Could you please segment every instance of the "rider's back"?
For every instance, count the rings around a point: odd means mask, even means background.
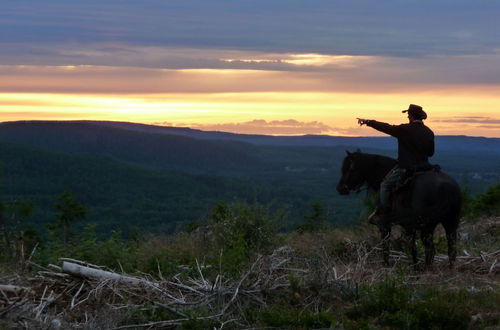
[[[397,125],[391,125],[386,123],[375,121],[371,121],[368,125],[378,130],[397,138],[398,142],[398,163],[399,167],[411,170],[418,170],[419,168],[428,166],[428,158],[434,154],[434,134],[421,120],[416,120],[410,123]]]

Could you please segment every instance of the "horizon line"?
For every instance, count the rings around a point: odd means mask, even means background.
[[[28,122],[53,123],[112,123],[129,124],[147,126],[161,128],[184,129],[209,133],[220,133],[236,135],[251,136],[280,137],[309,137],[307,136],[316,137],[351,138],[390,138],[390,135],[362,135],[358,136],[346,135],[314,134],[300,134],[286,135],[255,133],[239,133],[226,131],[210,130],[205,130],[197,128],[193,128],[188,126],[174,126],[160,125],[152,123],[147,123],[113,120],[101,120],[83,119],[61,120],[30,119],[32,120],[16,120],[0,121],[0,124]],[[496,139],[500,139],[500,137],[491,137],[468,135],[449,135],[451,134],[443,135],[437,134],[434,136],[445,137],[468,137],[473,138]]]

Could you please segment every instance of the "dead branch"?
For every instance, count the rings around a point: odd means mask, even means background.
[[[280,247],[268,255],[260,256],[237,278],[206,272],[212,266],[197,260],[194,266],[166,279],[158,267],[159,280],[155,280],[151,275],[139,273],[132,275],[117,273],[100,266],[73,259],[61,258],[62,265],[37,266],[40,270],[35,277],[29,279],[29,288],[23,286],[21,278],[2,280],[6,284],[0,285],[0,316],[16,315],[33,328],[50,328],[52,321],[70,320],[71,326],[64,324],[60,328],[81,327],[92,319],[92,313],[98,313],[105,305],[111,312],[122,313],[126,310],[143,310],[166,309],[172,319],[136,324],[127,324],[127,320],[120,320],[107,327],[117,329],[175,327],[189,320],[213,320],[219,324],[217,328],[242,327],[249,326],[245,318],[245,306],[260,306],[263,310],[269,302],[265,300],[273,291],[290,290],[292,278],[300,283],[319,281],[326,287],[337,287],[355,291],[360,285],[377,283],[387,275],[397,274],[397,265],[410,263],[408,256],[400,251],[390,250],[390,258],[395,265],[391,268],[384,267],[378,253],[381,247],[362,242],[346,241],[346,252],[349,258],[339,256],[325,248],[313,255],[306,255],[287,246]],[[497,276],[499,268],[500,249],[492,252],[484,251],[477,252],[467,251],[457,257],[457,269],[474,276],[477,281],[468,288],[472,290],[495,290],[498,286]],[[441,269],[448,269],[448,256],[437,254],[435,265],[442,271],[431,274],[408,276],[407,285],[424,285],[431,283],[451,287],[464,278],[460,273],[451,277]],[[303,306],[319,310],[322,298],[314,293],[302,296]],[[190,311],[202,307],[209,316],[190,318]]]
[[[18,286],[12,285],[4,285],[0,284],[0,292],[3,294],[10,294],[18,296],[24,293],[32,291],[31,290],[31,288]]]

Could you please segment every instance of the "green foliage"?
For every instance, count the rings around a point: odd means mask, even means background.
[[[113,232],[109,238],[102,240],[98,239],[95,229],[95,225],[91,224],[86,227],[81,235],[65,243],[59,240],[50,240],[44,244],[37,255],[37,259],[44,263],[53,263],[57,264],[60,257],[72,258],[85,261],[94,264],[105,266],[119,271],[123,269],[130,272],[134,271],[136,265],[133,251],[130,248],[128,243],[122,239],[120,232]]]
[[[390,278],[374,286],[365,288],[364,294],[360,304],[352,308],[347,315],[355,317],[359,315],[376,316],[384,312],[389,313],[393,313],[398,312],[401,308],[401,306],[405,306],[408,304],[411,297],[411,292],[409,288],[403,285],[395,279]]]
[[[296,228],[299,232],[314,231],[320,230],[325,228],[327,223],[327,218],[326,211],[323,206],[320,202],[316,202],[312,204],[312,209],[310,214],[304,216],[304,222]]]
[[[200,308],[191,311],[188,315],[190,319],[182,323],[180,329],[192,330],[196,330],[217,329],[220,325],[220,323],[213,319],[205,319],[205,317],[211,316],[209,311],[204,308]]]
[[[124,271],[130,273],[138,271],[155,275],[167,277],[179,272],[179,265],[194,263],[194,256],[183,250],[165,246],[151,248],[145,238],[124,240],[120,231],[113,231],[109,237],[105,238],[101,238],[96,234],[96,224],[91,224],[86,226],[82,233],[65,244],[61,240],[55,239],[49,240],[43,244],[35,256],[38,263],[45,264],[51,263],[58,264],[58,259],[62,257],[72,258],[107,267],[119,272]]]
[[[5,259],[11,259],[14,255],[21,256],[24,254],[26,246],[19,243],[24,241],[24,231],[20,229],[23,222],[30,217],[33,209],[33,205],[32,201],[24,199],[16,199],[16,200],[5,202],[0,201],[0,260]],[[28,248],[33,246],[32,244],[28,244]]]
[[[295,307],[284,304],[276,304],[265,310],[257,313],[256,318],[261,326],[290,329],[304,329],[327,328],[335,328],[339,326],[336,314],[330,311],[319,311],[319,312],[301,307]]]
[[[347,329],[353,329],[366,328],[369,324],[395,329],[467,329],[471,320],[469,312],[463,308],[463,296],[459,293],[441,292],[435,291],[431,288],[419,291],[406,285],[399,278],[389,278],[384,281],[369,287],[365,287],[361,292],[359,300],[356,305],[348,309],[345,314],[344,324]]]
[[[37,256],[38,261],[42,263],[57,263],[59,257],[67,257],[86,261],[90,263],[106,266],[115,270],[129,272],[140,271],[161,276],[169,276],[178,272],[180,265],[194,266],[198,262],[205,258],[214,266],[218,265],[221,272],[228,274],[237,274],[246,266],[257,253],[267,253],[279,241],[276,232],[278,223],[282,217],[281,212],[271,213],[268,208],[258,204],[235,204],[230,206],[224,203],[219,203],[213,210],[210,219],[207,238],[200,237],[197,232],[185,233],[179,233],[173,236],[161,238],[152,238],[148,241],[137,233],[133,239],[124,240],[120,232],[113,232],[109,238],[99,238],[96,232],[96,225],[88,225],[80,235],[72,237],[67,242],[54,238],[44,243]]]
[[[5,178],[2,182],[3,200],[31,199],[34,204],[33,214],[25,223],[40,230],[54,221],[53,196],[65,190],[78,197],[78,201],[86,206],[88,219],[97,224],[96,231],[101,234],[106,234],[113,229],[120,228],[126,236],[135,228],[156,233],[173,233],[183,228],[186,223],[198,220],[218,201],[246,201],[258,198],[259,202],[267,203],[275,199],[285,201],[291,192],[279,196],[275,189],[264,182],[254,183],[247,179],[223,176],[191,174],[147,167],[143,168],[102,156],[55,153],[23,146],[0,143],[0,160],[5,163]],[[84,224],[74,223],[71,228],[76,231],[83,229]]]
[[[491,215],[500,214],[500,184],[496,184],[489,187],[483,194],[479,194],[470,204],[470,215],[474,217],[484,215]]]
[[[187,222],[199,219],[217,201],[256,201],[266,204],[272,202],[291,205],[287,231],[295,228],[310,211],[311,203],[318,201],[327,206],[334,201],[335,211],[328,220],[338,225],[349,225],[358,221],[360,210],[359,196],[338,196],[333,187],[338,180],[341,161],[345,155],[344,146],[333,147],[325,141],[324,147],[316,146],[257,145],[262,137],[238,137],[250,141],[257,141],[256,145],[232,141],[194,139],[179,135],[158,134],[157,128],[125,124],[93,123],[18,122],[2,124],[0,132],[0,162],[4,163],[5,180],[2,188],[9,200],[20,197],[32,199],[37,206],[29,225],[41,228],[52,221],[51,196],[63,190],[70,190],[87,206],[89,219],[97,223],[97,231],[104,234],[119,226],[126,236],[133,226],[153,232],[171,233],[183,228]],[[475,193],[498,181],[498,153],[481,152],[475,150],[440,152],[435,160],[455,178],[481,172],[482,178],[471,181],[470,190]],[[368,152],[395,155],[391,150],[368,150]],[[288,138],[268,138],[274,142],[287,144]],[[470,138],[454,138],[453,145],[465,142]],[[343,138],[332,144],[337,145],[348,141]],[[474,140],[485,149],[485,141]],[[82,229],[82,225],[75,224],[74,229]],[[496,146],[498,142],[490,140],[491,146]],[[293,140],[304,142],[301,137]],[[379,140],[375,145],[382,146]]]
[[[250,257],[257,253],[263,253],[269,250],[277,241],[276,235],[279,222],[283,217],[282,213],[271,214],[268,208],[258,204],[249,205],[240,203],[231,205],[221,202],[215,206],[210,217],[210,227],[213,235],[212,248],[220,259],[219,262],[225,272],[236,273],[248,262]]]
[[[462,202],[461,207],[461,214],[465,215],[469,215],[471,214],[471,210],[474,199],[470,191],[470,189],[468,185],[464,184],[461,190],[461,198]]]
[[[467,329],[471,319],[469,313],[462,308],[462,302],[459,297],[454,295],[440,294],[433,293],[428,293],[418,301],[412,304],[413,324],[415,328],[422,329],[451,329]],[[397,326],[398,322],[394,325]]]
[[[158,276],[164,276],[166,277],[174,275],[179,272],[179,265],[191,265],[194,261],[194,256],[187,254],[183,251],[175,250],[171,248],[163,248],[145,253],[144,249],[137,249],[137,269],[150,274],[158,274]]]
[[[132,321],[138,323],[149,322],[155,322],[172,319],[177,316],[165,308],[163,308],[159,305],[145,305],[141,310],[133,309],[131,311],[131,318],[133,319],[128,322]]]
[[[64,244],[67,243],[70,232],[70,225],[74,222],[85,218],[87,212],[85,206],[79,203],[73,195],[69,191],[65,191],[56,197],[55,209],[57,213],[57,222],[53,228],[62,230],[63,240]]]
[[[396,268],[397,275],[387,277],[379,283],[359,285],[355,283],[334,285],[327,281],[321,257],[318,253],[307,255],[308,272],[305,278],[299,273],[289,276],[289,287],[265,292],[263,298],[267,305],[265,309],[254,301],[246,301],[239,306],[245,313],[245,325],[289,329],[335,328],[356,329],[466,329],[500,325],[495,312],[500,302],[500,294],[483,291],[475,293],[464,290],[450,290],[433,284],[413,285],[408,282],[410,272],[406,267]],[[189,271],[180,271],[182,265],[193,266],[196,260],[212,268],[202,268],[205,278],[213,280],[211,269],[237,282],[241,277],[241,271],[247,271],[256,253],[269,253],[278,241],[276,229],[281,213],[271,213],[268,208],[261,205],[232,204],[219,203],[212,211],[208,227],[200,227],[192,232],[179,233],[173,236],[143,236],[136,232],[134,239],[124,240],[119,232],[114,232],[107,238],[98,237],[94,225],[88,225],[81,235],[70,240],[66,246],[59,240],[50,240],[44,243],[35,256],[35,262],[42,264],[55,263],[60,256],[69,257],[108,267],[116,271],[132,274],[138,271],[167,278],[175,274],[188,277],[192,275]],[[140,309],[132,309],[128,315],[128,322],[141,323],[179,318],[160,306],[147,305]],[[221,326],[218,322],[204,317],[213,315],[213,311],[198,308],[182,311],[190,318],[179,327],[186,329],[205,329]],[[345,254],[340,258],[350,263],[356,256],[349,257],[348,246],[336,244],[327,250],[334,255]],[[326,233],[315,232],[296,234],[317,238]],[[471,322],[471,316],[480,313],[486,315],[479,321]],[[235,323],[227,323],[227,328],[240,327]],[[26,236],[32,235],[26,230]]]

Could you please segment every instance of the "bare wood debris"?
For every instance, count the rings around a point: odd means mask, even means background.
[[[61,259],[61,266],[44,267],[33,277],[21,285],[14,280],[0,285],[0,319],[6,319],[18,328],[83,329],[95,328],[134,329],[171,328],[190,320],[212,320],[221,328],[246,326],[243,310],[249,305],[266,307],[266,295],[275,290],[291,287],[291,277],[303,281],[319,281],[330,288],[352,288],[364,283],[369,284],[379,281],[382,277],[395,272],[395,268],[384,268],[380,262],[379,247],[370,248],[362,242],[354,243],[347,241],[353,257],[347,261],[322,251],[316,259],[301,255],[288,246],[280,247],[269,255],[257,257],[251,266],[238,278],[227,278],[221,274],[206,276],[207,265],[198,261],[194,267],[187,267],[177,275],[167,279],[162,275],[158,281],[144,275],[140,277],[117,273],[85,262],[66,258]],[[481,252],[478,256],[466,251],[458,257],[457,271],[466,269],[496,281],[500,271],[499,263],[500,249],[492,252]],[[169,319],[154,322],[134,323],[116,317],[114,322],[104,325],[96,320],[103,309],[110,315],[133,310],[163,310]],[[399,251],[391,251],[391,257],[395,264],[408,262],[407,256]],[[438,268],[445,269],[448,261],[446,256],[438,255],[435,260]],[[195,317],[191,311],[202,308],[206,315]],[[422,281],[422,276],[418,276],[415,282]]]

